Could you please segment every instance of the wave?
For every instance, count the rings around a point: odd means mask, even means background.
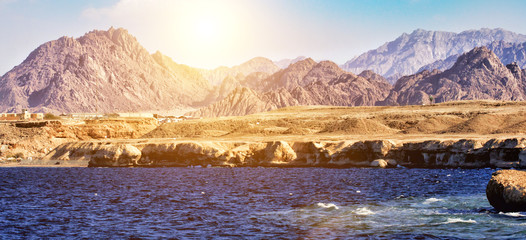
[[[361,207],[363,208],[359,208],[354,212],[358,215],[371,215],[375,214],[375,213],[366,207]]]
[[[500,215],[504,215],[512,217],[526,217],[526,215],[523,214],[519,212],[499,212]]]
[[[440,202],[444,201],[444,199],[434,198],[428,198],[430,199],[426,199],[423,203],[423,204],[428,205],[436,202]]]
[[[330,209],[338,209],[340,208],[336,205],[332,203],[320,203],[322,202],[318,203],[315,205],[321,208]]]
[[[457,223],[478,223],[474,220],[470,219],[467,220],[459,218],[448,218],[446,222],[444,222],[444,224]]]

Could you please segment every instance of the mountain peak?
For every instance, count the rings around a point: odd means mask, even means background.
[[[478,68],[483,68],[493,70],[497,67],[503,67],[503,65],[498,57],[490,50],[484,46],[482,47],[476,47],[470,51],[463,54],[458,58],[456,62],[451,69],[451,70],[455,71],[461,69],[464,71],[467,69]]]
[[[318,64],[313,59],[309,57],[309,58],[304,59],[296,62],[296,63],[291,64],[287,69],[299,69],[299,68],[303,69],[307,68],[311,68],[315,65]]]
[[[56,112],[103,112],[126,111],[155,111],[161,109],[171,111],[179,107],[188,107],[201,102],[205,99],[208,89],[207,85],[191,72],[184,68],[163,68],[137,41],[127,30],[110,28],[106,31],[94,30],[77,39],[63,37],[43,44],[33,51],[24,62],[17,66],[0,78],[0,111],[13,110],[18,111],[24,107],[36,112],[40,109],[50,109]]]

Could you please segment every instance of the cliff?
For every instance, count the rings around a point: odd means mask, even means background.
[[[50,164],[65,164],[69,161],[83,161],[90,166],[103,167],[116,167],[139,166],[151,167],[174,166],[182,167],[191,166],[266,167],[367,167],[376,166],[379,161],[385,159],[393,165],[424,168],[526,168],[526,138],[513,138],[511,139],[494,139],[484,140],[478,139],[412,141],[373,140],[367,141],[286,141],[254,142],[232,141],[182,141],[170,140],[128,141],[123,143],[115,142],[89,142],[67,143],[61,145],[45,156],[43,162]]]

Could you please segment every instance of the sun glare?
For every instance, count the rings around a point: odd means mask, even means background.
[[[204,18],[196,22],[195,31],[196,37],[201,38],[201,40],[214,41],[214,38],[216,38],[218,33],[218,29],[217,22],[216,22],[211,19]]]
[[[246,45],[247,26],[248,22],[240,20],[245,18],[242,11],[235,7],[225,4],[221,1],[186,1],[179,6],[178,13],[171,16],[172,29],[171,38],[175,40],[174,45],[183,47],[178,48],[178,52],[173,55],[180,56],[184,56],[185,62],[197,66],[201,66],[214,65],[212,63],[223,62],[230,56],[234,54],[239,54]]]

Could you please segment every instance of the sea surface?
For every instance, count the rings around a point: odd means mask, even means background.
[[[457,169],[436,170],[399,168],[395,169],[255,168],[0,168],[0,239],[167,239],[358,239],[526,239],[526,212],[498,213],[490,206],[485,195],[485,187],[494,169],[469,170]]]

